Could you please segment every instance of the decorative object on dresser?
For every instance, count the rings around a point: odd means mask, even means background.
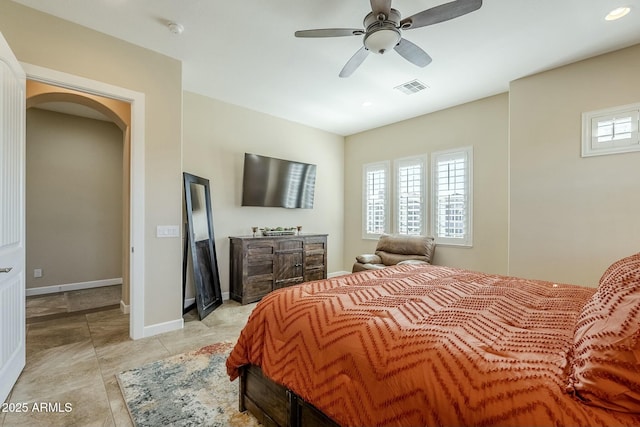
[[[261,229],[263,237],[264,236],[274,236],[289,235],[293,235],[297,232],[295,227],[277,227],[273,228],[269,227],[265,227]]]
[[[230,298],[244,304],[257,301],[273,290],[309,281],[327,278],[326,258],[327,252],[327,234],[303,234],[305,235],[257,236],[230,236]]]

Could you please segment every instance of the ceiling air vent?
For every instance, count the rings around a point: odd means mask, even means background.
[[[410,81],[395,87],[394,89],[396,89],[406,94],[406,95],[410,95],[426,89],[428,88],[428,86],[416,79],[411,81]]]

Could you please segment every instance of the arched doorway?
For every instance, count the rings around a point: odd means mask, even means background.
[[[129,210],[130,166],[130,135],[131,111],[130,104],[122,101],[85,93],[40,82],[27,80],[26,109],[32,108],[71,107],[67,113],[73,115],[77,114],[72,110],[77,110],[83,112],[90,111],[102,120],[111,122],[121,130],[122,146],[121,165],[116,164],[109,166],[114,170],[121,169],[122,176],[111,176],[114,183],[121,178],[122,182],[120,190],[120,202],[122,206],[120,213],[113,212],[112,215],[120,216],[122,226],[117,230],[110,230],[121,233],[121,241],[119,251],[113,254],[120,258],[119,274],[114,277],[122,277],[122,292],[120,303],[123,312],[128,313],[130,308],[129,253],[129,242],[130,220]],[[76,226],[72,225],[66,229],[67,236],[73,241],[80,241],[83,232],[89,236],[89,229],[83,229],[79,226],[85,221],[79,221]],[[55,265],[69,271],[73,266],[88,265],[82,262],[82,257],[92,245],[74,253],[79,262],[66,266],[59,260]],[[99,242],[95,242],[94,248],[105,247],[110,233],[104,230],[102,239],[95,239],[102,241],[103,245]],[[102,199],[99,194],[91,195],[96,206],[96,213],[104,212],[105,207],[98,211],[98,204]],[[60,209],[65,210],[67,216],[71,217],[76,211],[73,207],[69,207],[62,203]],[[101,257],[106,262],[109,258],[103,251]],[[29,230],[46,221],[41,221],[36,222]],[[47,233],[34,232],[33,235],[46,235]],[[71,153],[61,154],[61,158],[65,158]],[[91,227],[95,232],[99,232],[99,228]],[[27,256],[33,254],[34,250],[28,251]],[[92,175],[89,169],[85,175]],[[74,234],[78,235],[76,239],[71,238]],[[81,160],[75,164],[81,164],[85,160]],[[96,281],[96,285],[101,285],[100,281]],[[55,177],[45,179],[52,181]],[[48,218],[45,214],[41,214],[44,218]],[[55,150],[49,153],[55,154]],[[87,107],[82,109],[78,107]],[[113,206],[117,207],[115,202]]]

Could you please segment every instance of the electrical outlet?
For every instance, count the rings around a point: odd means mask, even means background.
[[[36,268],[38,269],[34,269],[33,275],[34,273],[34,278],[41,278],[43,276],[43,272],[41,268]]]

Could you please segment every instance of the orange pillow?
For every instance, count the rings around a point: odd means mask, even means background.
[[[569,390],[588,404],[624,412],[640,412],[640,253],[639,253],[613,263],[603,274],[597,291],[583,309],[577,321],[574,334],[574,350]]]

